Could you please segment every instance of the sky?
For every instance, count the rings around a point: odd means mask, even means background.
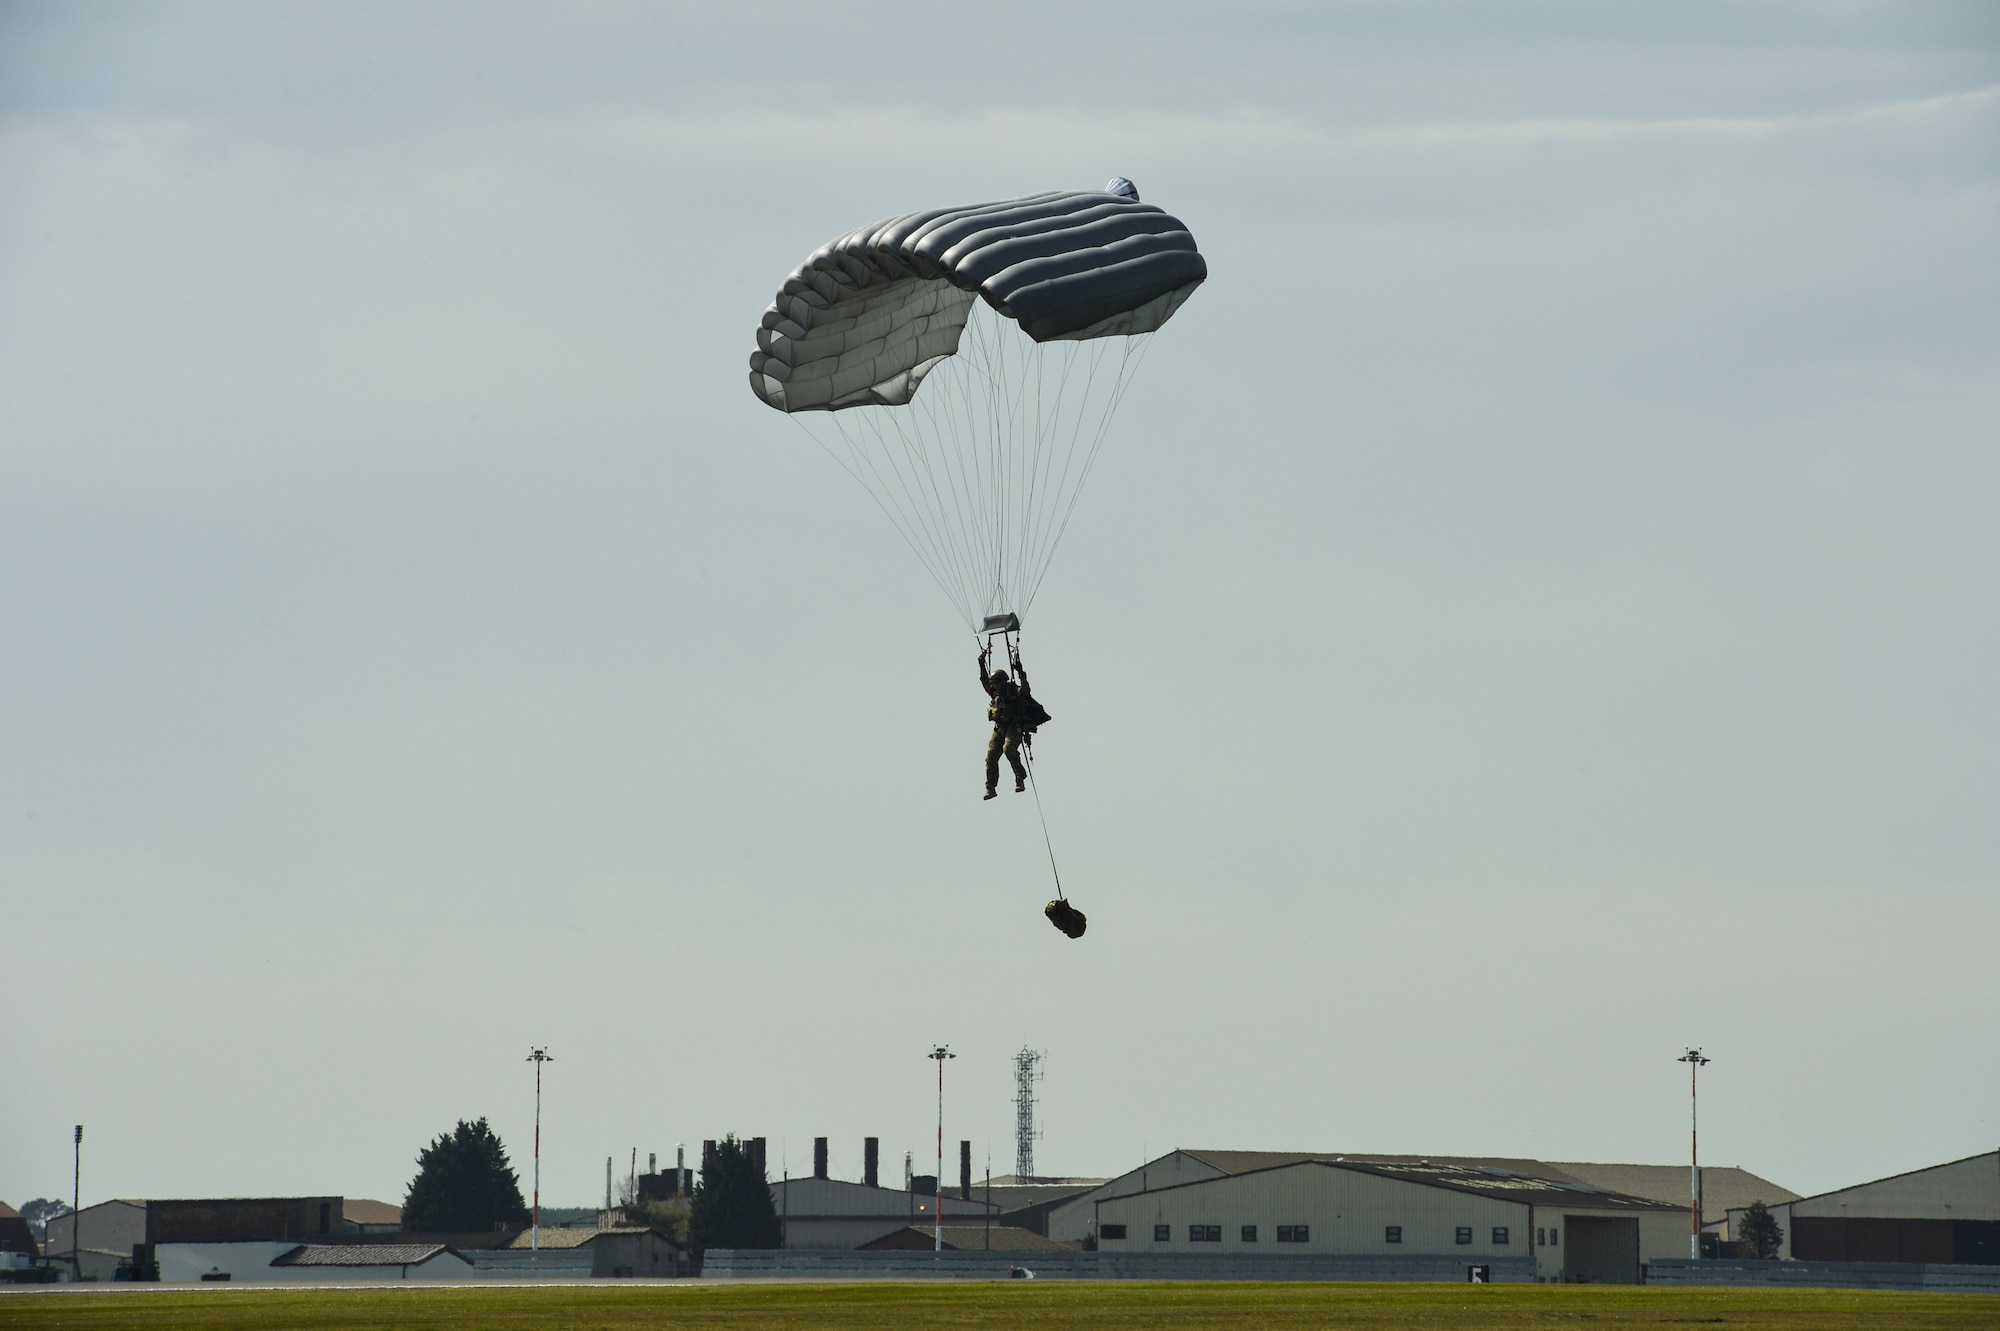
[[[1983,3],[671,4],[0,4],[0,1197],[69,1193],[72,1124],[85,1124],[82,1198],[310,1194],[401,1199],[420,1147],[460,1118],[490,1118],[528,1183],[535,1106],[529,1048],[546,1046],[541,1196],[553,1206],[600,1200],[604,1166],[729,1133],[768,1138],[772,1171],[809,1169],[814,1136],[857,1178],[864,1135],[924,1166],[937,1132],[934,1044],[948,1043],[944,1136],[1013,1171],[1013,1052],[1045,1049],[1038,1172],[1107,1176],[1180,1146],[1681,1162],[1688,1146],[1687,1046],[1703,1046],[1702,1154],[1807,1194],[2000,1146],[2000,817],[2000,12]],[[1052,721],[1036,745],[1049,840],[1090,932],[1071,943],[1040,917],[1052,885],[1032,800],[979,798],[986,723],[965,627],[861,489],[745,389],[757,318],[790,268],[832,235],[913,209],[1099,185],[1117,174],[1189,224],[1211,277],[1152,343],[1028,621],[1024,647]]]

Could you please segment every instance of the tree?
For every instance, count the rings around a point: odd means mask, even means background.
[[[1776,1258],[1783,1242],[1783,1231],[1761,1199],[1752,1202],[1745,1215],[1738,1241],[1745,1256],[1768,1261]]]
[[[509,1163],[504,1146],[483,1117],[475,1122],[460,1120],[452,1133],[441,1134],[418,1155],[419,1171],[408,1187],[403,1210],[404,1229],[419,1232],[465,1232],[490,1230],[500,1223],[523,1225],[529,1220],[517,1177]]]
[[[782,1234],[767,1180],[734,1134],[718,1142],[713,1153],[705,1160],[693,1197],[690,1226],[694,1249],[704,1252],[711,1248],[771,1249],[781,1246]]]
[[[691,1210],[688,1198],[676,1196],[665,1199],[649,1199],[632,1202],[623,1206],[622,1213],[627,1224],[647,1226],[667,1235],[681,1248],[689,1249],[691,1233]]]
[[[68,1203],[58,1199],[36,1198],[23,1204],[19,1209],[19,1213],[28,1223],[33,1234],[38,1240],[46,1238],[46,1225],[48,1220],[70,1213],[71,1208]]]

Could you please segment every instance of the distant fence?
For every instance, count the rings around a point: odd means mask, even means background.
[[[1740,1259],[1657,1259],[1647,1264],[1646,1283],[1658,1285],[1753,1286],[1781,1286],[1862,1289],[1961,1290],[1972,1292],[2000,1292],[2000,1266],[1873,1262],[1792,1261],[1764,1261]]]
[[[470,1270],[458,1274],[455,1278],[478,1280],[494,1279],[503,1280],[566,1279],[589,1278],[593,1273],[594,1254],[587,1248],[530,1250],[508,1249],[470,1251],[464,1254],[473,1264]]]
[[[710,1250],[704,1258],[704,1278],[879,1279],[945,1279],[978,1280],[1011,1278],[1011,1268],[1021,1268],[1043,1279],[1113,1279],[1152,1280],[1467,1282],[1469,1264],[1461,1259],[1438,1257],[1373,1257],[1309,1254],[1301,1255],[1060,1252],[760,1250]],[[1524,1283],[1534,1280],[1532,1258],[1488,1258],[1479,1263],[1493,1282]]]

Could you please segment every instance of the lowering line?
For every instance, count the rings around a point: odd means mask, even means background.
[[[1026,746],[1028,751],[1027,764],[1030,788],[1034,795],[1038,816],[1044,836],[1046,849],[1049,857],[1052,873],[1060,901],[1066,901],[1054,855],[1045,815],[1039,797],[1039,791],[1034,779],[1034,762],[1031,736]]]

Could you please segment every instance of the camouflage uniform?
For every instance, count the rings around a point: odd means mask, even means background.
[[[1027,695],[1025,672],[1021,672],[1021,683],[1006,678],[996,683],[987,673],[982,659],[981,681],[991,700],[987,713],[994,726],[986,757],[986,791],[991,794],[997,791],[999,762],[1004,755],[1015,775],[1017,792],[1025,787],[1027,772],[1019,754],[1024,739],[1022,698]]]

